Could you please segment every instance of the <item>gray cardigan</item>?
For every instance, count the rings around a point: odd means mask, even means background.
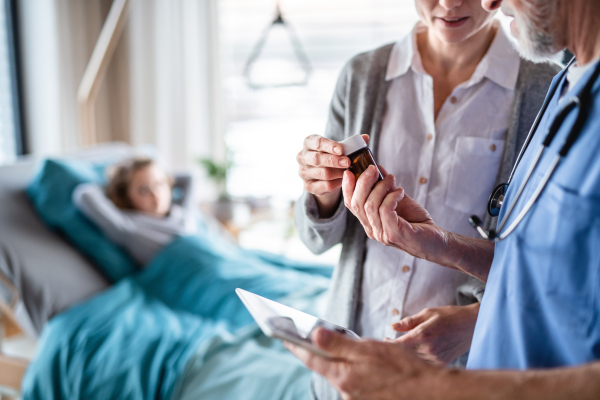
[[[333,274],[327,307],[324,318],[339,325],[355,330],[357,325],[357,311],[359,302],[367,236],[359,222],[345,207],[342,201],[331,218],[320,218],[315,197],[305,191],[297,203],[295,218],[301,239],[313,253],[319,254],[342,242],[342,250],[339,262]],[[355,56],[344,68],[339,78],[331,104],[325,137],[339,141],[356,134],[370,134],[369,146],[377,159],[378,141],[386,105],[386,96],[390,81],[384,80],[393,43],[375,50]],[[548,64],[535,64],[521,59],[502,162],[497,179],[498,184],[507,180],[517,155],[542,104],[552,79],[559,71],[559,67]],[[459,300],[481,300],[484,284],[474,278],[460,288]],[[320,400],[338,399],[338,395],[323,378],[316,376],[313,380],[313,396]],[[487,218],[484,222],[488,227],[496,224],[495,218]]]

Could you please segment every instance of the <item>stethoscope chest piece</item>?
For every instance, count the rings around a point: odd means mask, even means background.
[[[489,198],[488,203],[488,212],[491,216],[496,217],[498,216],[508,188],[508,183],[502,183],[495,188],[492,192]]]

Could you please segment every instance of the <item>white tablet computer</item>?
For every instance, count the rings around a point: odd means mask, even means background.
[[[323,357],[330,358],[329,355],[318,348],[312,343],[311,336],[312,331],[317,327],[322,327],[338,333],[344,334],[356,340],[360,340],[360,337],[355,333],[347,329],[323,320],[295,309],[238,288],[236,292],[262,331],[266,336],[281,339],[295,344]]]

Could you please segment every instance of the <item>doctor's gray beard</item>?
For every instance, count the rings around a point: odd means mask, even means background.
[[[561,50],[557,48],[556,41],[552,29],[553,27],[559,0],[522,0],[522,11],[517,13],[505,2],[502,3],[502,10],[510,15],[514,15],[516,27],[518,31],[517,38],[519,52],[524,58],[534,62],[544,62],[550,60],[560,60]]]

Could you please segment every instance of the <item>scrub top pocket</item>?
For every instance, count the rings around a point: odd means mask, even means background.
[[[504,150],[505,141],[501,140],[473,137],[459,137],[456,141],[456,146],[454,152],[446,201],[447,206],[464,213],[481,215],[485,210],[488,198],[497,178]]]
[[[546,308],[555,322],[555,329],[561,331],[578,332],[580,337],[587,337],[595,312],[596,290],[598,283],[598,269],[600,265],[600,199],[582,196],[551,181],[523,224],[526,224],[519,232],[517,251],[523,255],[530,254],[531,273],[540,279],[526,276],[523,271],[512,271],[513,296],[520,297],[522,302]],[[537,283],[540,287],[531,287]]]
[[[548,201],[556,204],[557,216],[551,239],[552,247],[551,252],[556,263],[548,272],[546,289],[548,293],[560,295],[571,295],[579,293],[591,299],[594,295],[600,258],[600,199],[581,196],[552,182],[547,187]],[[597,268],[589,268],[594,265]],[[564,271],[567,267],[570,271]]]

